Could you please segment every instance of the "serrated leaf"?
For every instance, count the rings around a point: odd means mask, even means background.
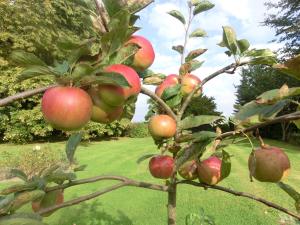
[[[166,101],[167,105],[172,108],[174,108],[181,104],[183,98],[182,94],[178,93],[180,94],[174,96],[171,98],[167,100]]]
[[[80,133],[76,133],[71,135],[68,140],[66,146],[66,154],[68,159],[70,163],[72,163],[74,162],[74,158],[75,152],[78,146],[79,145],[83,135],[80,131]]]
[[[189,116],[185,118],[181,121],[180,120],[179,126],[182,130],[186,129],[190,129],[191,128],[196,127],[207,124],[210,124],[222,118],[218,116],[206,115],[200,115],[198,116]]]
[[[181,45],[176,45],[178,46],[173,46],[172,48],[173,50],[179,52],[177,53],[183,54],[184,47]]]
[[[190,38],[197,37],[206,37],[207,35],[206,31],[200,28],[199,28],[195,30],[189,35]]]
[[[18,78],[19,81],[23,81],[27,79],[33,78],[39,76],[51,75],[52,76],[59,76],[55,72],[48,67],[44,66],[30,66],[23,70]]]
[[[288,102],[284,100],[282,100],[273,105],[262,104],[258,104],[254,101],[251,102],[246,104],[242,107],[240,108],[239,112],[235,114],[235,117],[237,120],[244,121],[253,116],[258,115],[260,120],[261,121],[265,119],[267,119],[272,118],[284,108]]]
[[[188,62],[198,57],[203,54],[208,50],[206,49],[198,49],[191,51],[187,56],[185,59],[185,62]]]
[[[186,24],[186,23],[185,19],[183,15],[180,11],[176,10],[171,10],[173,11],[168,12],[168,14],[179,20],[182,24]]]
[[[277,62],[276,55],[269,49],[252,49],[252,50],[244,52],[244,55],[250,57],[250,64],[255,65],[261,65],[259,64],[266,65],[273,65]]]
[[[246,39],[240,39],[242,40],[238,40],[237,43],[241,53],[243,53],[247,50],[249,49],[250,45],[249,41]]]
[[[13,177],[17,177],[26,182],[28,179],[27,175],[22,171],[18,169],[12,169],[11,168],[10,173]]]
[[[178,95],[179,91],[180,93],[181,85],[179,84],[177,84],[173,86],[165,89],[162,94],[161,98],[164,100],[170,99],[172,97]]]
[[[20,50],[15,50],[17,51],[13,51],[10,56],[10,59],[18,65],[21,66],[25,67],[26,66],[47,66],[45,62],[44,62],[39,58],[33,54],[32,53],[28,53],[24,51]]]
[[[136,162],[138,164],[139,164],[145,160],[153,157],[154,156],[158,155],[156,154],[147,154],[145,155],[144,155],[138,158]]]
[[[203,0],[199,2],[196,6],[193,12],[193,15],[196,15],[202,12],[212,9],[215,5],[210,2],[206,0]]]
[[[225,152],[227,151],[222,150],[222,156],[221,173],[221,179],[224,179],[229,176],[229,175],[231,171],[231,162],[229,153]]]
[[[283,64],[277,64],[272,67],[278,70],[299,80],[300,80],[300,54],[293,58],[288,60]]]
[[[132,14],[136,13],[143,9],[151,3],[154,1],[150,0],[128,0],[126,1],[125,1],[129,10]]]
[[[236,34],[233,28],[229,26],[223,26],[223,38],[222,42],[218,45],[224,45],[230,50],[233,55],[237,55],[240,54],[237,42],[237,39]]]
[[[123,76],[118,73],[109,72],[108,72],[99,71],[94,73],[97,73],[97,76],[90,76],[82,78],[81,83],[86,84],[84,85],[97,84],[107,84],[119,86],[124,87],[131,87],[127,80]]]

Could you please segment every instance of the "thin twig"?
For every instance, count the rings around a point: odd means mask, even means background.
[[[104,8],[102,0],[101,0],[101,4],[99,1],[100,0],[94,0],[98,14],[99,14],[102,24],[105,30],[105,32],[109,32],[107,17],[105,8]]]
[[[231,189],[225,187],[214,185],[208,185],[201,183],[196,182],[192,181],[184,180],[183,181],[179,181],[178,184],[187,184],[199,187],[202,187],[206,189],[213,189],[218,190],[238,196],[248,198],[258,202],[260,202],[267,206],[275,209],[285,213],[299,220],[300,220],[300,215],[285,208],[281,206],[264,199],[256,196],[249,193],[231,190]]]
[[[215,72],[208,76],[204,79],[203,80],[200,85],[193,90],[188,96],[184,102],[177,116],[180,120],[181,119],[185,111],[192,99],[195,93],[199,90],[209,81],[221,74],[225,73],[231,69],[234,69],[234,71],[239,67],[245,65],[249,63],[250,62],[246,61],[238,64],[237,63],[233,63]]]
[[[181,65],[185,64],[184,63],[184,58],[187,45],[188,39],[188,37],[190,26],[194,17],[192,14],[192,5],[189,5],[189,18],[187,26],[185,29],[185,37],[184,41],[183,50],[181,57]]]
[[[52,86],[43,87],[30,90],[25,91],[20,93],[14,94],[16,95],[11,96],[1,99],[0,100],[0,107],[5,106],[17,100],[30,97],[37,94],[45,92],[47,89],[58,86],[59,85],[50,85]]]
[[[176,120],[176,116],[175,114],[169,106],[159,97],[154,93],[153,92],[149,90],[144,87],[142,87],[141,92],[142,93],[150,97],[154,100],[161,105],[168,115],[170,116]]]

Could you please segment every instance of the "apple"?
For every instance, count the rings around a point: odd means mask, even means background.
[[[155,138],[169,138],[173,137],[176,133],[176,121],[171,117],[167,115],[154,115],[156,116],[152,116],[148,124],[148,128],[151,135]]]
[[[134,58],[132,66],[138,71],[141,72],[145,70],[150,67],[153,63],[155,58],[155,53],[152,45],[150,42],[150,41],[143,37],[141,36],[135,35],[130,38],[130,40],[126,43],[133,43],[137,44],[140,48],[135,55]]]
[[[197,164],[195,160],[185,162],[182,166],[181,165],[178,171],[180,176],[185,179],[188,180],[193,180],[197,178],[198,177],[197,168]]]
[[[198,177],[200,181],[201,182],[202,182],[209,185],[214,185],[218,183],[221,179],[221,166],[222,162],[219,158],[215,156],[211,156],[211,157],[200,162],[200,163],[198,166]]]
[[[94,87],[91,87],[88,91],[88,92],[92,99],[93,103],[92,113],[91,120],[95,122],[107,124],[112,122],[120,118],[123,112],[123,106],[121,106],[113,107],[105,103],[100,97],[99,93],[98,88]]]
[[[38,212],[40,210],[51,207],[55,205],[62,204],[64,201],[64,197],[63,190],[61,189],[53,191],[52,191],[45,194],[43,198],[39,201],[36,201],[32,202],[32,208],[34,212]],[[49,213],[41,215],[45,217],[51,216],[50,215],[55,212],[51,212]]]
[[[155,91],[156,95],[160,97],[161,97],[165,89],[169,88],[173,86],[174,86],[179,83],[178,75],[172,74],[170,75],[168,75],[164,81],[158,86],[157,87]]]
[[[44,94],[42,100],[42,112],[44,117],[47,122],[51,124],[54,128],[67,131],[77,130],[81,128],[90,120],[92,113],[92,101],[89,95],[83,90],[77,87],[55,87],[47,90]]]
[[[118,73],[124,77],[127,81],[129,83],[130,87],[122,87],[110,85],[111,86],[103,85],[105,86],[99,85],[100,96],[102,96],[104,101],[108,104],[114,106],[118,106],[122,104],[122,101],[116,100],[114,96],[117,96],[118,99],[122,99],[126,100],[130,97],[139,94],[141,90],[141,86],[140,79],[138,75],[134,69],[125,65],[119,64],[115,64],[107,67],[105,69],[106,72],[113,72]],[[110,93],[113,97],[106,98]],[[117,103],[114,102],[116,101]]]
[[[173,172],[174,166],[174,159],[170,156],[155,156],[154,158],[153,156],[149,162],[149,170],[153,177],[161,179],[166,179],[170,178]]]
[[[181,80],[182,88],[181,86],[181,91],[184,96],[186,96],[190,94],[201,82],[201,80],[196,76],[191,74],[187,74],[183,76]],[[202,91],[200,88],[195,94],[194,97],[200,96],[200,95]]]
[[[290,162],[288,157],[283,150],[277,147],[271,146],[266,146],[259,148],[254,151],[255,161],[255,167],[253,168],[253,172],[252,176],[257,180],[263,182],[271,182],[275,183],[280,181],[288,176],[290,168]],[[249,170],[251,170],[252,164],[251,162],[254,160],[252,153],[249,158],[248,163]]]

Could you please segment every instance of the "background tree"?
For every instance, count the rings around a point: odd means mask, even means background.
[[[278,2],[270,1],[266,3],[269,9],[275,10],[275,12],[268,14],[266,18],[263,23],[267,26],[273,27],[276,31],[277,41],[281,43],[284,42],[285,44],[283,51],[286,54],[290,56],[292,55],[296,55],[300,53],[300,0],[281,0]]]
[[[300,85],[300,81],[292,77],[287,76],[269,67],[266,67],[259,65],[255,66],[251,66],[247,68],[243,68],[241,74],[242,78],[241,80],[241,84],[237,86],[237,92],[236,94],[237,98],[235,108],[237,109],[241,106],[251,101],[256,99],[260,94],[273,89],[277,89],[281,88],[282,84],[286,84],[290,87],[295,87]],[[281,124],[277,124],[269,126],[262,128],[261,132],[263,136],[271,138],[278,138],[281,136],[284,141],[288,140],[288,135],[291,131],[296,130],[296,127],[290,123],[286,122],[282,122]],[[280,115],[296,111],[297,105],[292,103],[287,106],[281,111]]]

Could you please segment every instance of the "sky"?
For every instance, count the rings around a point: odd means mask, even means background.
[[[275,52],[282,45],[270,41],[274,39],[275,30],[261,25],[267,11],[262,0],[209,0],[216,5],[214,8],[195,17],[191,30],[192,31],[197,28],[203,28],[207,33],[209,37],[189,39],[187,48],[187,52],[194,49],[207,47],[208,51],[197,59],[205,62],[202,67],[192,73],[202,79],[221,68],[235,61],[224,53],[226,49],[222,48],[217,45],[222,39],[222,26],[230,26],[234,28],[237,34],[238,39],[248,39],[251,45],[250,48],[269,48]],[[143,28],[137,34],[146,37],[153,45],[156,55],[155,60],[150,69],[158,73],[171,74],[178,73],[180,62],[180,55],[171,49],[174,45],[183,44],[184,38],[184,29],[182,24],[176,19],[166,13],[174,9],[179,10],[187,17],[188,11],[186,0],[155,0],[155,2],[139,13],[140,17],[137,25]],[[230,74],[224,74],[212,80],[205,85],[203,89],[204,94],[215,98],[217,105],[217,110],[221,112],[227,117],[233,114],[233,106],[236,99],[235,95],[236,87],[239,84],[241,77],[238,70],[234,75]],[[144,121],[144,117],[147,111],[147,96],[140,94],[138,100],[135,115],[132,121]],[[155,90],[155,86],[147,86],[151,90]],[[271,1],[277,2],[277,0]]]

